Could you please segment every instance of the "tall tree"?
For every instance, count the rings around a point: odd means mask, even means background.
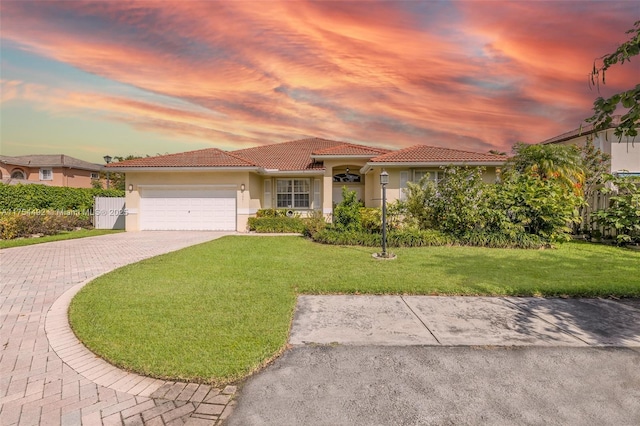
[[[640,123],[640,83],[632,89],[618,93],[606,99],[599,97],[594,101],[594,115],[586,121],[592,122],[597,130],[603,130],[615,125],[614,133],[620,140],[624,136],[635,138],[638,134],[638,127]],[[616,51],[596,59],[590,76],[591,84],[598,88],[600,83],[606,84],[606,71],[612,66],[619,63],[623,64],[630,61],[631,57],[640,54],[640,20],[634,23],[633,28],[625,32],[631,35],[630,39],[619,46]],[[614,123],[613,118],[619,105],[628,110],[621,117],[620,122]]]
[[[581,194],[585,177],[579,147],[553,144],[537,144],[531,145],[523,143],[518,143],[513,146],[514,155],[505,164],[503,175],[507,178],[513,174],[527,174],[545,180],[553,179],[559,181],[574,192]]]

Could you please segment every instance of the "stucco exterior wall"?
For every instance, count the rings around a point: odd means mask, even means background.
[[[140,205],[140,189],[146,185],[162,186],[167,185],[182,185],[186,186],[207,185],[232,185],[236,187],[237,212],[238,211],[236,227],[237,232],[247,232],[247,220],[250,216],[251,206],[256,204],[255,197],[255,188],[252,195],[249,172],[228,172],[223,171],[199,172],[186,172],[174,171],[170,172],[126,172],[126,206],[127,212],[125,230],[130,231],[140,231],[139,213]],[[241,186],[244,182],[246,191],[241,192]],[[130,184],[134,186],[132,191],[127,190]]]
[[[92,184],[91,173],[98,173],[86,170],[62,167],[43,167],[43,169],[52,169],[52,179],[48,180],[40,180],[40,167],[34,167],[16,166],[3,164],[0,168],[2,179],[10,178],[13,172],[17,170],[22,170],[28,182],[35,182],[51,186],[83,188],[91,188]]]
[[[387,203],[392,203],[401,198],[401,172],[408,172],[409,181],[413,181],[413,170],[433,172],[442,171],[442,169],[437,167],[429,168],[391,167],[384,167],[389,175],[389,183],[386,187],[386,197]],[[380,184],[380,174],[383,168],[379,167],[370,170],[366,175],[366,194],[365,207],[382,207],[382,188]],[[487,183],[495,183],[497,178],[497,167],[485,167],[485,171],[482,176],[483,181]]]
[[[640,172],[640,140],[634,141],[630,138],[623,138],[619,141],[615,135],[613,129],[609,129],[605,132],[601,132],[596,135],[595,134],[578,136],[566,141],[560,142],[560,144],[567,145],[575,145],[579,147],[585,147],[587,138],[593,138],[594,146],[598,148],[603,152],[611,155],[611,167],[610,172],[614,173],[622,171],[636,172]]]

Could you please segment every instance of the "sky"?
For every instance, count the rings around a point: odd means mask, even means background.
[[[611,52],[630,37],[625,33],[640,16],[640,1],[206,1],[21,1],[1,0],[0,5],[0,151],[2,155],[65,154],[93,162],[102,162],[102,156],[153,155],[214,147],[231,150],[310,137],[318,137],[394,149],[420,144],[481,152],[496,150],[509,152],[515,142],[536,143],[579,127],[590,114],[594,100],[632,87],[640,81],[640,59],[611,68],[599,89],[590,87],[588,75],[596,58]]]

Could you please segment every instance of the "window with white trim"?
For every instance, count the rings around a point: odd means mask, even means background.
[[[99,173],[92,172],[91,175],[91,179],[95,179],[93,180],[99,179]]]
[[[53,178],[52,169],[48,168],[41,168],[40,171],[40,180],[52,180]]]
[[[429,175],[428,179],[436,184],[443,179],[444,175],[444,171],[430,171],[418,170],[414,170],[413,182],[418,183],[425,175]]]
[[[277,208],[298,208],[302,209],[310,207],[310,183],[309,179],[277,179],[276,184],[276,200]]]

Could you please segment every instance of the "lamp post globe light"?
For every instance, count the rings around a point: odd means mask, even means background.
[[[112,161],[112,157],[108,155],[105,155],[103,158],[106,164],[108,164]],[[111,188],[110,187],[110,173],[108,169],[107,171],[107,189]]]

